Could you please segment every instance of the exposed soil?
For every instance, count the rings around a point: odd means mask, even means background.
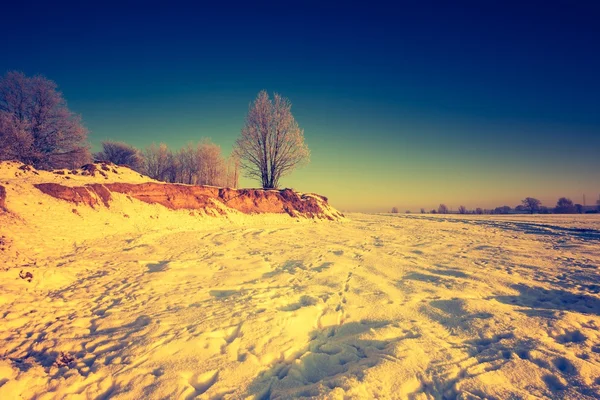
[[[204,210],[224,214],[223,206],[234,209],[246,214],[271,213],[286,213],[293,217],[302,216],[313,218],[334,219],[323,209],[327,204],[327,198],[318,195],[297,193],[290,189],[278,190],[246,189],[235,189],[150,182],[141,184],[119,183],[95,184],[72,187],[54,183],[43,183],[34,185],[44,193],[56,198],[72,202],[76,204],[84,204],[94,208],[102,205],[110,207],[111,193],[121,193],[149,204],[159,204],[170,209]],[[336,212],[338,217],[343,217],[341,213]]]
[[[0,187],[0,211],[6,211],[6,190],[1,184]]]

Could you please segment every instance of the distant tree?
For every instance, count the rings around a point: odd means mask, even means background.
[[[222,156],[220,146],[213,143],[208,139],[202,139],[197,144],[189,143],[174,153],[163,142],[159,145],[153,144],[144,150],[144,173],[156,180],[194,185],[201,185],[237,187],[239,182],[239,160],[232,154],[227,160]]]
[[[448,212],[448,207],[444,204],[440,204],[438,208],[438,213],[441,214],[447,214]]]
[[[291,103],[288,99],[275,94],[272,102],[266,91],[261,91],[255,100],[250,106],[241,135],[237,140],[235,146],[235,154],[239,157],[242,169],[246,171],[247,176],[259,180],[264,188],[278,188],[280,178],[288,174],[297,167],[309,161],[310,152],[304,141],[304,131],[300,129],[291,112]]]
[[[432,214],[436,214],[437,212],[437,210],[433,209],[429,212]]]
[[[151,178],[162,181],[171,182],[176,182],[177,176],[177,166],[172,152],[166,144],[162,143],[159,145],[153,144],[145,148],[144,153],[144,164],[143,173]]]
[[[188,184],[198,184],[200,172],[202,167],[198,146],[192,143],[189,143],[173,154],[173,167],[175,170],[175,181],[179,183]]]
[[[506,205],[504,206],[498,207],[494,209],[494,213],[497,214],[507,214],[511,211],[511,207]]]
[[[226,168],[225,161],[221,154],[220,146],[213,143],[208,139],[203,139],[197,144],[189,143],[174,154],[174,165],[176,172],[176,181],[185,184],[202,185],[221,186],[225,184],[226,176]]]
[[[424,208],[421,208],[420,211],[421,214],[424,214],[426,212]]]
[[[459,206],[458,210],[459,214],[466,214],[467,212],[467,210],[465,206],[461,205],[462,206]]]
[[[520,204],[521,205],[517,205],[514,210],[515,210],[515,211],[520,213],[525,212],[527,211],[524,205]]]
[[[522,199],[522,204],[525,210],[532,214],[540,210],[541,203],[540,200],[534,198],[528,197],[523,200]]]
[[[597,205],[597,210],[600,211],[600,199],[598,199],[596,203]]]
[[[225,166],[226,170],[225,174],[226,178],[225,186],[231,188],[237,188],[239,184],[239,175],[240,163],[239,158],[236,157],[235,154],[231,154],[225,161]]]
[[[54,82],[41,76],[28,77],[20,72],[8,72],[0,81],[0,159],[15,159],[24,163],[31,164],[40,169],[65,168],[77,167],[88,162],[91,158],[87,141],[87,130],[82,124],[80,117],[69,110],[65,100]]]
[[[392,207],[391,213],[398,213],[399,211],[397,207]]]
[[[576,213],[581,214],[583,213],[584,209],[583,205],[579,204],[575,204],[575,207]]]
[[[561,197],[557,202],[557,204],[555,208],[555,212],[557,213],[564,214],[571,214],[576,213],[576,209],[573,203],[570,199],[563,197]]]
[[[143,168],[144,160],[142,153],[136,148],[126,143],[109,140],[102,142],[102,151],[98,152],[93,155],[95,161],[108,161],[118,165],[126,165],[137,171],[141,170]]]
[[[203,139],[198,146],[198,154],[200,162],[200,167],[198,180],[198,184],[203,185],[222,186],[225,176],[224,177],[225,167],[225,161],[222,156],[220,146],[213,143],[208,139]]]
[[[406,210],[405,213],[406,214],[411,214],[411,211],[410,210]]]
[[[477,214],[481,214],[479,215],[483,214],[483,209],[481,208],[476,208],[475,213]]]

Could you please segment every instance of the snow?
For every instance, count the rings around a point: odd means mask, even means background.
[[[310,397],[328,399],[397,398],[519,398],[530,397],[595,398],[600,396],[600,282],[600,217],[596,215],[556,216],[489,216],[353,215],[341,222],[302,220],[283,215],[233,215],[220,219],[116,197],[109,210],[77,206],[31,190],[39,175],[27,174],[16,179],[6,167],[0,170],[0,183],[6,187],[9,214],[0,214],[0,266],[0,378],[0,399],[27,398],[217,399]],[[19,272],[33,274],[31,281],[19,277]],[[57,183],[71,181],[56,174]],[[92,177],[72,177],[80,183]]]
[[[45,183],[52,182],[67,186],[76,186],[88,183],[110,183],[121,182],[134,183],[157,182],[157,181],[136,172],[126,167],[118,166],[111,164],[105,164],[105,169],[101,168],[102,163],[93,164],[98,167],[98,171],[93,176],[87,173],[81,168],[72,170],[64,169],[59,169],[52,172],[46,171],[37,171],[33,167],[27,166],[19,162],[4,161],[0,163],[0,183],[7,181],[12,181],[16,184],[22,183],[23,184]]]

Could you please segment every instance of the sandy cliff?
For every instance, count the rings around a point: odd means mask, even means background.
[[[5,211],[6,209],[6,192],[5,188],[1,185],[0,186],[0,211]]]
[[[75,251],[82,242],[113,236],[131,237],[142,232],[156,232],[200,229],[218,226],[258,224],[277,224],[342,221],[344,216],[329,205],[326,198],[318,195],[297,193],[291,190],[236,189],[163,183],[153,180],[130,169],[109,164],[90,164],[75,170],[39,171],[17,162],[0,162],[0,237],[5,244],[0,246],[0,269],[33,264],[46,254],[60,248],[61,252]]]
[[[120,193],[148,204],[158,204],[173,210],[201,210],[207,212],[211,211],[215,214],[226,215],[228,207],[246,214],[269,213],[286,213],[293,217],[303,217],[333,220],[343,216],[328,206],[326,198],[312,194],[300,194],[289,189],[279,190],[245,189],[236,189],[163,183],[148,182],[139,184],[127,183],[88,184],[84,186],[66,186],[56,183],[42,183],[33,185],[42,192],[53,197],[79,204],[83,203],[93,208],[104,205],[109,208],[113,193]]]
[[[265,213],[286,214],[292,217],[334,220],[340,219],[344,216],[329,205],[327,199],[320,195],[298,193],[290,189],[278,190],[248,189],[238,189],[172,184],[154,181],[127,168],[104,163],[90,164],[76,170],[38,171],[28,166],[13,162],[5,162],[0,165],[0,178],[7,186],[28,184],[41,194],[49,196],[78,205],[85,205],[95,209],[99,207],[110,208],[115,194],[122,194],[131,200],[136,200],[148,204],[158,204],[172,210],[191,210],[214,216],[227,216],[237,211],[246,214],[261,214]],[[7,199],[13,193],[7,193],[6,187],[0,186],[0,209],[8,210]]]

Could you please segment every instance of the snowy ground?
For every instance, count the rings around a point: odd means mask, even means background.
[[[176,229],[147,230],[133,226],[126,232],[94,235],[63,247],[36,243],[35,266],[22,268],[33,273],[32,282],[18,278],[19,266],[0,273],[0,398],[59,398],[76,394],[83,398],[161,399],[166,398],[291,398],[309,395],[328,399],[375,398],[597,398],[600,394],[600,216],[451,217],[410,215],[384,216],[353,214],[347,222],[318,222],[248,217],[241,223],[190,224]],[[71,241],[70,225],[63,226],[65,241]],[[3,231],[5,236],[35,233]]]

